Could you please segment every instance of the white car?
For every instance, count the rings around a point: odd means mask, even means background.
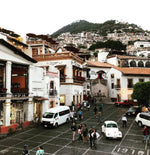
[[[121,139],[122,137],[122,133],[123,132],[119,131],[117,123],[114,121],[105,121],[103,125],[102,126],[102,133],[104,133],[105,137],[108,138],[117,139]]]

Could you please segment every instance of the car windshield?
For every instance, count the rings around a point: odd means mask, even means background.
[[[136,110],[138,108],[136,107],[133,107],[129,108],[129,110]]]
[[[117,128],[117,124],[111,123],[109,124],[107,124],[107,128]]]
[[[46,112],[45,112],[43,116],[43,118],[53,118],[54,113]]]

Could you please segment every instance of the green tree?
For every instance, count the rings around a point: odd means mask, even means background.
[[[141,105],[146,105],[146,107],[149,103],[150,99],[150,81],[146,82],[139,82],[134,85],[133,90],[132,98],[134,99],[138,99],[137,100],[140,106]]]

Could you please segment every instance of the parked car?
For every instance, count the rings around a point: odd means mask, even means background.
[[[117,138],[121,139],[122,137],[122,133],[120,130],[119,132],[118,125],[115,121],[105,121],[103,125],[102,126],[102,132],[105,136],[106,138],[119,139]]]
[[[56,106],[58,107],[51,108],[43,114],[42,120],[42,124],[44,127],[48,127],[53,126],[57,127],[62,124],[66,122],[67,123],[69,123],[70,117],[70,108],[67,106]]]
[[[115,102],[116,107],[117,106],[122,106],[120,105],[129,106],[133,106],[134,105],[134,101],[132,100],[121,100],[123,101]]]
[[[150,127],[150,112],[140,112],[142,113],[138,113],[135,119],[135,121],[138,125],[138,126],[142,127],[141,126],[145,125],[149,127]]]
[[[137,106],[133,106],[129,108],[126,113],[127,116],[136,116],[140,111],[141,113],[141,107]]]

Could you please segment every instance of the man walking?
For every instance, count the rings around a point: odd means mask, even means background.
[[[93,138],[92,136],[93,130],[92,126],[89,131],[89,137],[90,143],[90,147],[92,150],[92,144],[93,146],[92,142]]]
[[[127,120],[126,115],[123,115],[122,118],[122,127],[125,128],[126,128],[127,124]]]
[[[71,127],[72,133],[73,133],[73,137],[72,141],[74,142],[75,141],[75,137],[77,128],[75,123],[74,121]]]

